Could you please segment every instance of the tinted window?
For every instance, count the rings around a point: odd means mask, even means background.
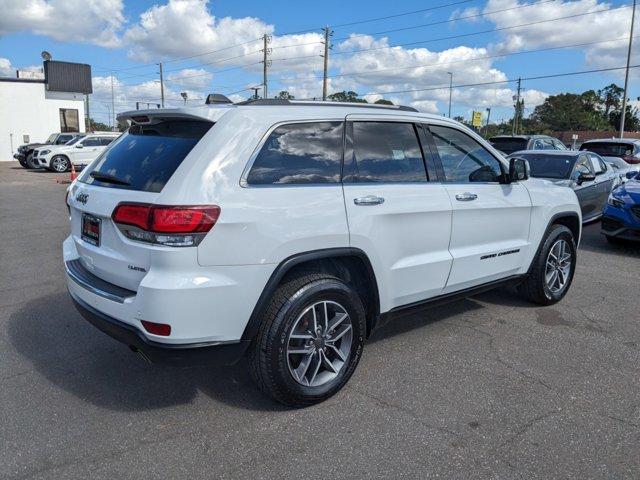
[[[456,129],[438,126],[429,126],[441,160],[447,182],[499,182],[502,178],[502,170],[500,162],[487,150],[476,141],[468,135]]]
[[[507,137],[503,138],[495,137],[488,140],[496,149],[498,149],[506,154],[510,154],[516,151],[523,150],[527,149],[528,140],[523,138],[511,138]]]
[[[576,163],[575,170],[577,175],[583,174],[590,175],[596,174],[590,161],[586,155],[581,155]]]
[[[570,175],[576,160],[576,155],[558,155],[536,154],[516,154],[517,156],[528,160],[531,170],[531,176],[541,178],[564,179],[568,179]]]
[[[114,139],[115,141],[115,137],[101,137],[100,140],[100,145],[105,146],[109,145]]]
[[[588,143],[584,143],[580,148],[581,151],[587,150],[598,154],[602,156],[610,156],[623,157],[627,155],[631,155],[633,152],[633,145],[631,144],[608,142],[590,142]]]
[[[65,144],[70,141],[73,137],[72,135],[60,135],[57,140],[56,143],[59,144]]]
[[[88,147],[101,146],[101,143],[100,138],[96,137],[87,137],[84,141],[80,142],[84,145],[82,146]]]
[[[335,183],[339,182],[342,156],[342,142],[343,122],[319,122],[315,123],[303,123],[284,125],[278,127],[272,132],[255,159],[247,178],[247,183],[253,185],[278,184],[304,184]]]
[[[556,150],[567,150],[567,148],[561,141],[554,139],[552,140]]]
[[[160,192],[166,183],[187,155],[212,126],[211,122],[197,121],[167,121],[152,125],[133,125],[108,149],[80,176],[80,181],[105,187],[128,189],[155,192]],[[95,171],[114,177],[129,185],[96,180],[89,175]]]
[[[387,122],[353,122],[353,159],[349,159],[351,164],[349,174],[345,176],[345,181],[356,182],[427,182],[427,177],[421,149],[414,125],[409,123]]]

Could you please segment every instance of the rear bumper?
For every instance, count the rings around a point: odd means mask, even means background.
[[[97,328],[113,338],[123,343],[152,363],[166,364],[176,366],[213,365],[233,365],[241,359],[250,343],[245,341],[231,342],[207,342],[188,344],[165,344],[147,339],[142,332],[133,326],[120,321],[93,308],[70,292],[74,305],[83,317]]]

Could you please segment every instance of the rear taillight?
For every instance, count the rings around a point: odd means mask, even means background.
[[[640,158],[632,155],[627,155],[622,158],[628,163],[631,164],[640,164]]]
[[[197,246],[215,224],[220,214],[220,206],[169,206],[133,203],[122,203],[117,206],[112,215],[112,219],[124,235],[134,240],[169,246]]]

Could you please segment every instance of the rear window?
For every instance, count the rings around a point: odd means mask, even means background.
[[[528,160],[531,171],[531,176],[540,178],[563,179],[568,179],[573,169],[576,159],[576,155],[555,155],[533,154],[519,154],[518,157]]]
[[[583,152],[584,150],[593,152],[603,156],[623,157],[627,155],[632,155],[634,152],[634,147],[632,144],[607,142],[591,142],[587,143],[584,143],[580,148]]]
[[[79,180],[85,183],[104,187],[126,189],[151,192],[160,192],[164,186],[187,155],[213,125],[213,123],[202,121],[166,121],[153,125],[133,125],[82,174]]]
[[[284,125],[278,127],[272,132],[255,159],[246,179],[249,185],[302,184],[316,184],[335,183],[339,182],[342,157],[342,144],[343,122],[310,122]]]
[[[527,149],[528,140],[521,138],[490,138],[489,141],[493,147],[505,153],[506,154],[510,154],[518,151]]]

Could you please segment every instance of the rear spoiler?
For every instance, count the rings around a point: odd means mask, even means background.
[[[131,124],[150,125],[161,122],[165,120],[174,120],[178,119],[187,120],[194,120],[215,122],[234,106],[221,105],[214,107],[209,106],[201,107],[177,108],[137,110],[123,112],[117,115],[117,119],[118,123],[125,124],[130,121]]]

